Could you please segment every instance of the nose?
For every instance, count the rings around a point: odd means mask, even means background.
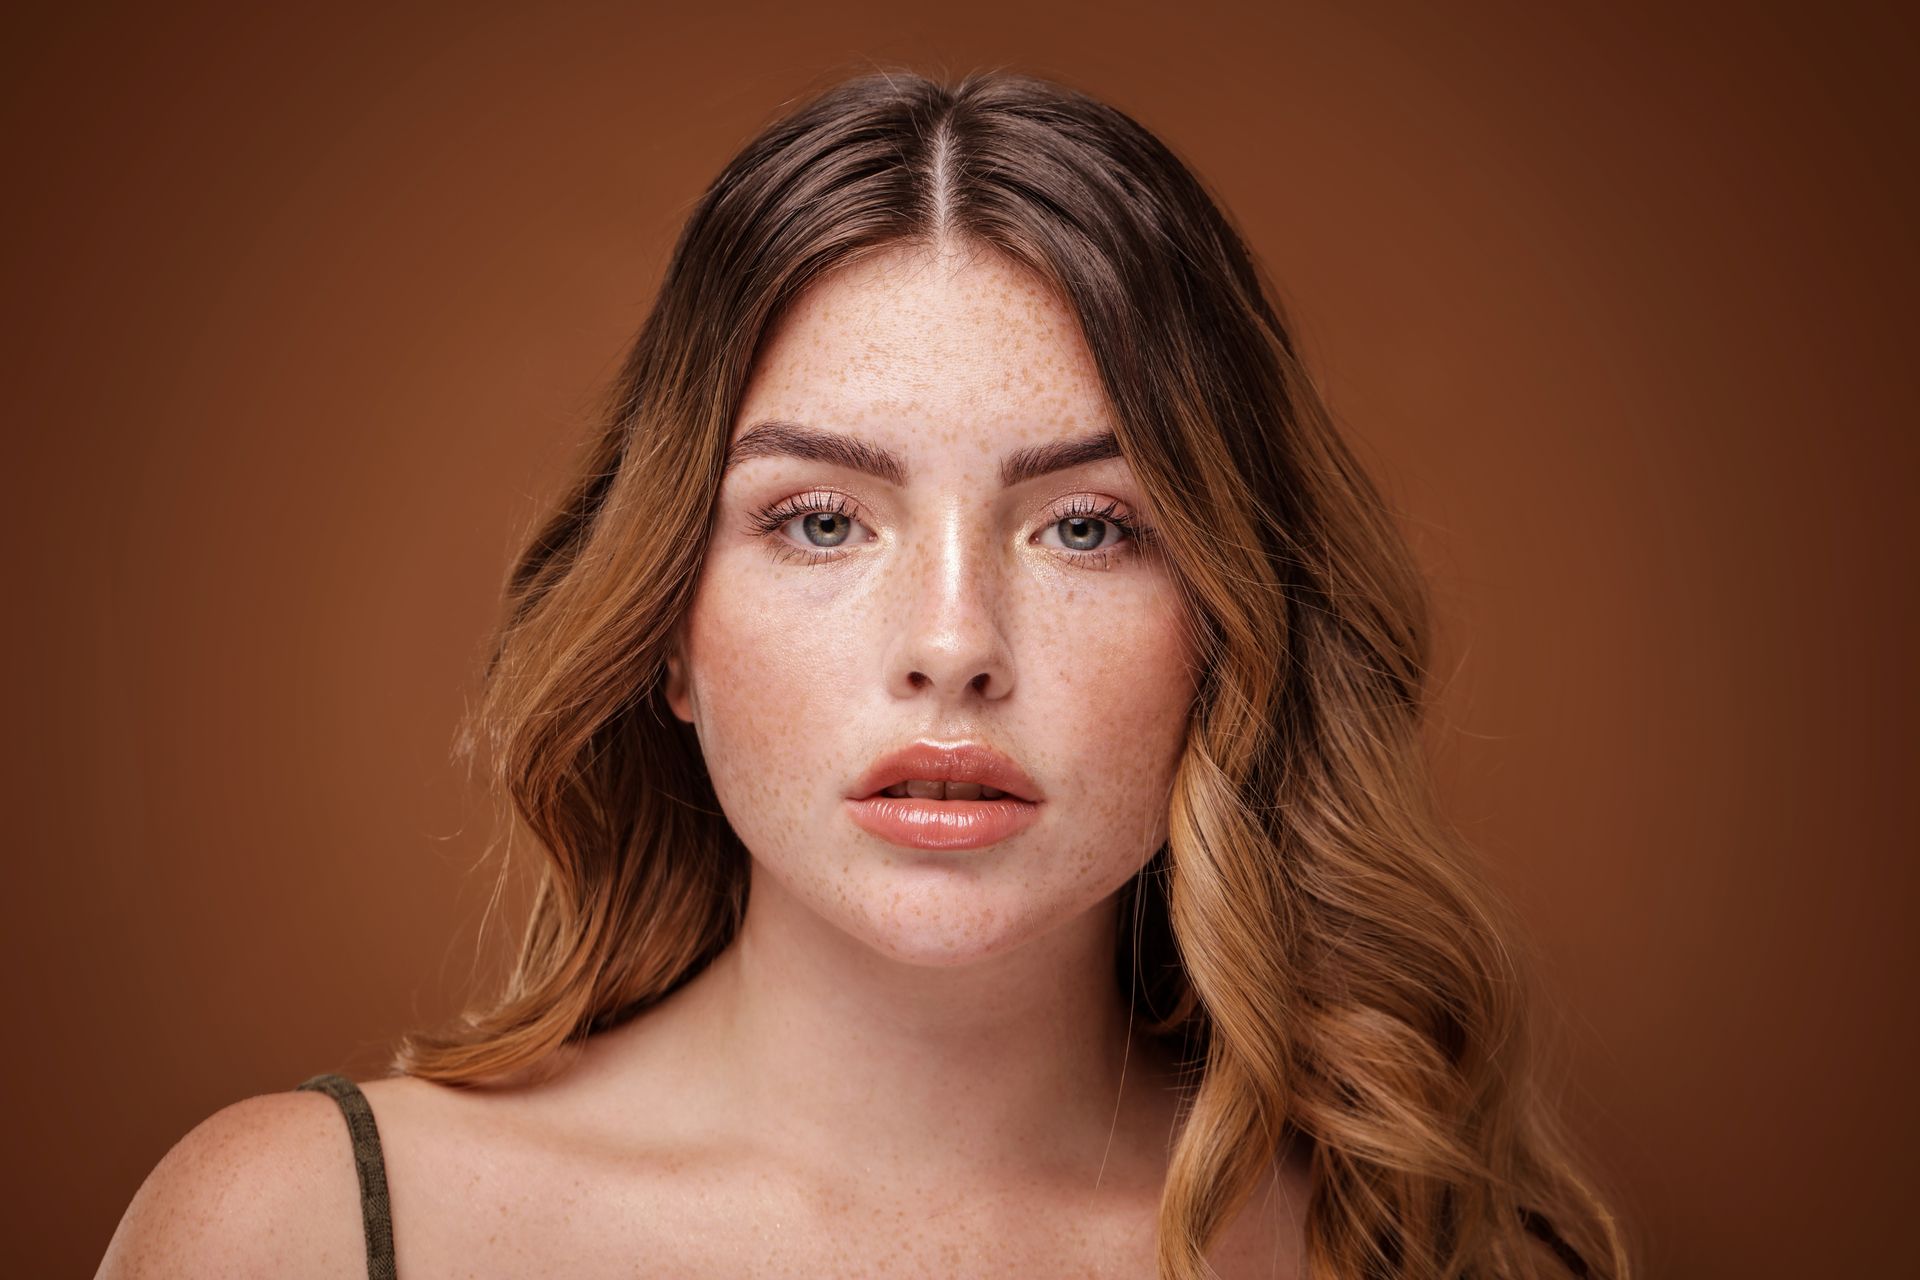
[[[972,698],[999,700],[1011,693],[1014,681],[1012,657],[1002,623],[1006,553],[983,522],[972,521],[960,510],[949,510],[936,527],[905,541],[888,570],[896,620],[885,667],[889,689],[897,698],[934,696],[957,704]]]

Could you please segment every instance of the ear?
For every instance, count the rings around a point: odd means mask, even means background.
[[[666,670],[662,691],[669,707],[675,716],[685,722],[692,723],[694,719],[689,677],[680,628],[675,628],[665,662]]]

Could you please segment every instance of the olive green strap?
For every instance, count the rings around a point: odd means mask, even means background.
[[[392,1230],[392,1217],[383,1157],[374,1115],[362,1091],[347,1077],[334,1073],[322,1073],[302,1082],[296,1089],[323,1092],[335,1099],[346,1119],[360,1188],[369,1280],[397,1280]]]
[[[1519,1211],[1525,1229],[1545,1243],[1574,1276],[1584,1280],[1589,1280],[1591,1273],[1586,1261],[1556,1230],[1549,1219],[1536,1210],[1522,1206]]]

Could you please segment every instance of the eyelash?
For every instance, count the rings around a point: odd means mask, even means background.
[[[852,520],[857,507],[844,495],[823,491],[791,497],[752,516],[748,533],[769,540],[769,551],[780,561],[797,561],[811,565],[840,559],[840,552],[828,549],[800,547],[777,536],[780,530],[792,520],[811,514],[831,514]],[[1151,541],[1152,531],[1131,518],[1122,518],[1119,502],[1108,499],[1103,505],[1083,496],[1070,499],[1068,507],[1056,514],[1050,525],[1069,519],[1095,519],[1119,529],[1128,538],[1128,551],[1107,550],[1078,552],[1047,549],[1076,567],[1097,570],[1108,570],[1118,557],[1134,554]]]

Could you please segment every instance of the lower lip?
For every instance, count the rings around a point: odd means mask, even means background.
[[[931,800],[881,796],[846,801],[853,821],[869,833],[896,845],[931,850],[963,850],[988,846],[1018,833],[1037,819],[1039,803],[1006,798],[991,800]]]

